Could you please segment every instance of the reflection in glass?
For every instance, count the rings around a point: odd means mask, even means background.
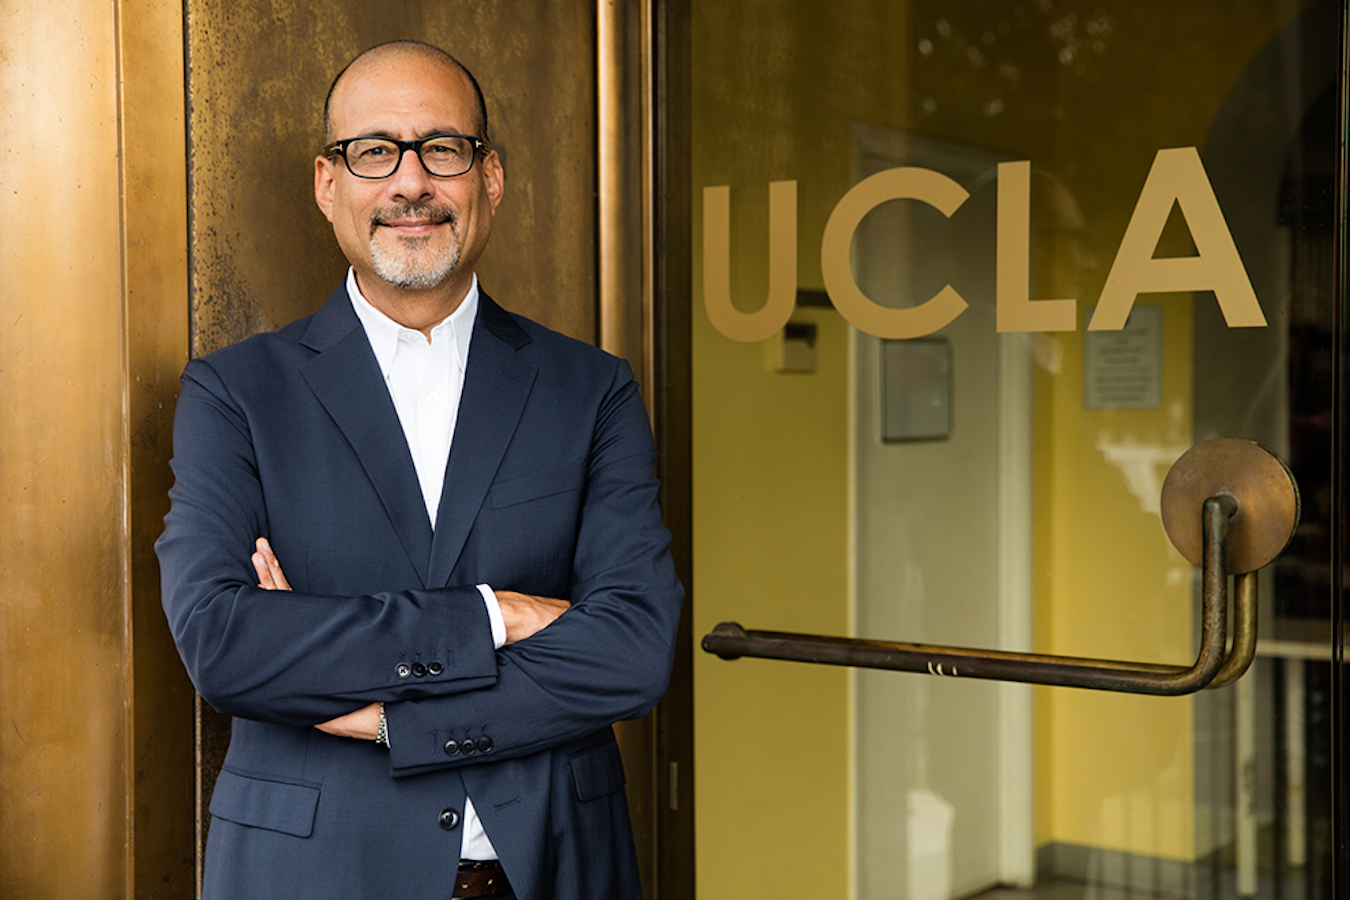
[[[1185,699],[1164,700],[743,660],[695,659],[699,896],[799,894],[802,859],[830,875],[811,882],[812,896],[944,900],[991,889],[1027,897],[1331,896],[1330,781],[1333,461],[1331,383],[1338,135],[1339,10],[1336,3],[1029,0],[1010,4],[921,0],[827,5],[781,0],[722,4],[692,2],[693,52],[695,631],[730,618],[748,627],[1188,664],[1194,655],[1199,573],[1169,546],[1158,519],[1158,491],[1169,466],[1194,443],[1217,436],[1255,439],[1285,457],[1303,489],[1303,523],[1290,550],[1262,579],[1261,641],[1254,670],[1235,686]],[[703,309],[702,203],[729,187],[729,302],[744,314],[759,309],[770,283],[770,190],[794,181],[797,290],[827,288],[821,240],[841,199],[867,176],[907,167],[937,172],[965,194],[950,216],[919,200],[886,201],[864,216],[849,245],[849,277],[883,316],[917,308],[950,288],[965,306],[937,332],[895,345],[857,327],[846,307],[796,307],[788,322],[815,328],[815,365],[809,373],[780,374],[763,345],[721,332]],[[1125,330],[1085,331],[1160,150],[1196,148],[1203,181],[1186,185],[1214,199],[1243,268],[1224,275],[1251,284],[1267,325],[1232,328],[1213,291],[1184,286],[1137,295]],[[1019,290],[1033,303],[1072,300],[1074,330],[999,332]],[[1153,260],[1205,256],[1178,206],[1154,237]],[[1027,166],[1029,209],[1019,213],[1010,190]],[[897,376],[896,351],[909,363],[947,363]]]

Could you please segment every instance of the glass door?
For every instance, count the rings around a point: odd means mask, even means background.
[[[725,620],[755,629],[1189,666],[1200,640],[1201,572],[1170,543],[1159,515],[1162,481],[1184,452],[1213,437],[1255,441],[1282,458],[1301,488],[1302,517],[1288,549],[1258,576],[1259,639],[1249,672],[1231,685],[1173,698],[976,680],[938,665],[921,674],[695,654],[696,890],[702,900],[746,896],[942,900],[998,890],[1025,897],[1332,897],[1333,833],[1334,621],[1340,601],[1339,496],[1333,491],[1340,198],[1342,4],[1288,0],[1100,0],[799,2],[690,0],[694,631],[700,637]]]

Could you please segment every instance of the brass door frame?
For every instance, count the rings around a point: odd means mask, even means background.
[[[691,127],[691,17],[688,0],[648,0],[642,4],[643,80],[647,109],[643,116],[644,232],[651,259],[644,273],[646,287],[644,336],[650,350],[646,369],[647,399],[655,423],[662,512],[672,535],[672,552],[686,595],[669,689],[653,717],[655,752],[655,845],[649,853],[655,862],[655,883],[648,900],[689,900],[695,896],[695,851],[693,662],[695,649],[693,621],[692,402],[691,314],[692,308],[692,180],[689,154]]]
[[[1350,258],[1350,238],[1347,234],[1346,218],[1350,203],[1350,147],[1342,138],[1336,155],[1334,235],[1335,257],[1335,319],[1333,327],[1332,458],[1331,490],[1333,509],[1331,520],[1339,530],[1331,545],[1332,634],[1331,723],[1332,839],[1335,849],[1332,855],[1331,891],[1334,896],[1344,896],[1350,884],[1350,765],[1346,718],[1350,711],[1350,675],[1347,671],[1346,564],[1350,557],[1350,508],[1347,504],[1346,486],[1350,471],[1350,462],[1347,458],[1350,421],[1350,368],[1346,363],[1350,344],[1350,293],[1347,289],[1347,262]],[[1338,114],[1338,133],[1345,135],[1350,123],[1350,2],[1340,0],[1340,52]]]
[[[692,544],[689,333],[689,188],[687,155],[672,151],[688,133],[688,11],[684,4],[657,0],[629,5],[597,0],[598,197],[599,201],[599,343],[605,349],[631,361],[655,427],[663,515],[671,531],[676,564],[687,592],[692,582],[690,548]],[[648,900],[691,899],[694,891],[693,718],[691,597],[687,596],[669,690],[653,714],[640,722],[622,723],[617,729],[628,772],[630,803]]]

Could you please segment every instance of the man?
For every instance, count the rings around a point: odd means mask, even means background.
[[[351,266],[346,281],[314,315],[188,364],[176,413],[173,503],[159,543],[166,613],[186,668],[207,702],[235,717],[230,747],[212,798],[205,878],[207,898],[341,898],[513,896],[528,900],[640,896],[613,722],[645,715],[666,688],[681,597],[656,503],[650,428],[628,365],[504,311],[479,289],[474,273],[505,185],[502,167],[487,142],[486,109],[474,78],[449,56],[427,45],[398,41],[359,55],[335,80],[325,109],[326,147],[315,163],[315,196]]]

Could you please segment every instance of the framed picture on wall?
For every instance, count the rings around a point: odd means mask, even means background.
[[[881,362],[882,438],[884,442],[942,440],[950,437],[952,417],[951,401],[952,371],[951,345],[947,339],[885,340],[881,342]]]

